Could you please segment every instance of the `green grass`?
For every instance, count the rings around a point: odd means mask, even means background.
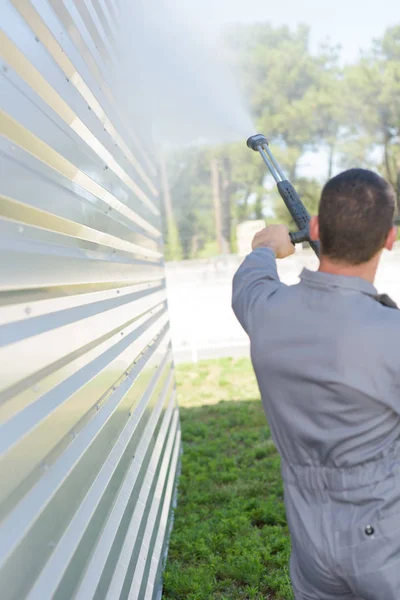
[[[243,600],[292,599],[288,570],[290,546],[283,503],[283,493],[279,468],[279,458],[272,442],[258,395],[256,383],[249,361],[224,359],[191,365],[178,366],[177,371],[178,395],[181,411],[183,442],[182,473],[179,486],[179,496],[164,579],[163,600]]]

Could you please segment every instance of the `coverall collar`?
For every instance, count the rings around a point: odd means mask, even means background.
[[[308,285],[314,287],[318,287],[326,289],[332,289],[356,291],[373,296],[377,295],[377,291],[373,284],[359,277],[332,274],[318,271],[312,271],[304,268],[299,278]]]

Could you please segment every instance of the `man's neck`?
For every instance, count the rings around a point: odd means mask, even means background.
[[[375,278],[379,262],[380,254],[369,261],[360,265],[353,265],[345,263],[333,261],[327,257],[321,256],[320,262],[319,271],[331,274],[352,277],[357,277],[365,280],[372,284],[374,283]]]

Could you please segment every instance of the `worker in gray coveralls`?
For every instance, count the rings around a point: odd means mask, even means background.
[[[286,286],[279,280],[275,258],[284,258],[295,252],[285,225],[271,225],[254,236],[253,250],[236,273],[233,283],[233,310],[250,338],[252,359],[265,411],[281,460],[287,518],[292,541],[291,578],[296,600],[400,600],[400,312],[388,296],[378,296],[373,284],[382,249],[392,250],[397,232],[393,224],[395,197],[393,189],[379,176],[367,170],[353,169],[331,179],[323,188],[318,215],[310,221],[310,238],[321,242],[320,266],[317,272],[303,270],[299,284]]]

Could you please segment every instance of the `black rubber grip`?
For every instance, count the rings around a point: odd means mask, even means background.
[[[290,232],[289,236],[291,241],[293,245],[307,241],[308,243],[309,239],[309,234],[308,229],[304,229],[296,232]]]
[[[300,232],[293,233],[291,238],[293,243],[298,243],[302,241],[307,241],[318,257],[319,255],[319,243],[310,240],[308,230],[309,226],[310,216],[307,210],[301,200],[300,197],[290,182],[286,180],[277,183],[278,190],[286,206],[297,226]]]

